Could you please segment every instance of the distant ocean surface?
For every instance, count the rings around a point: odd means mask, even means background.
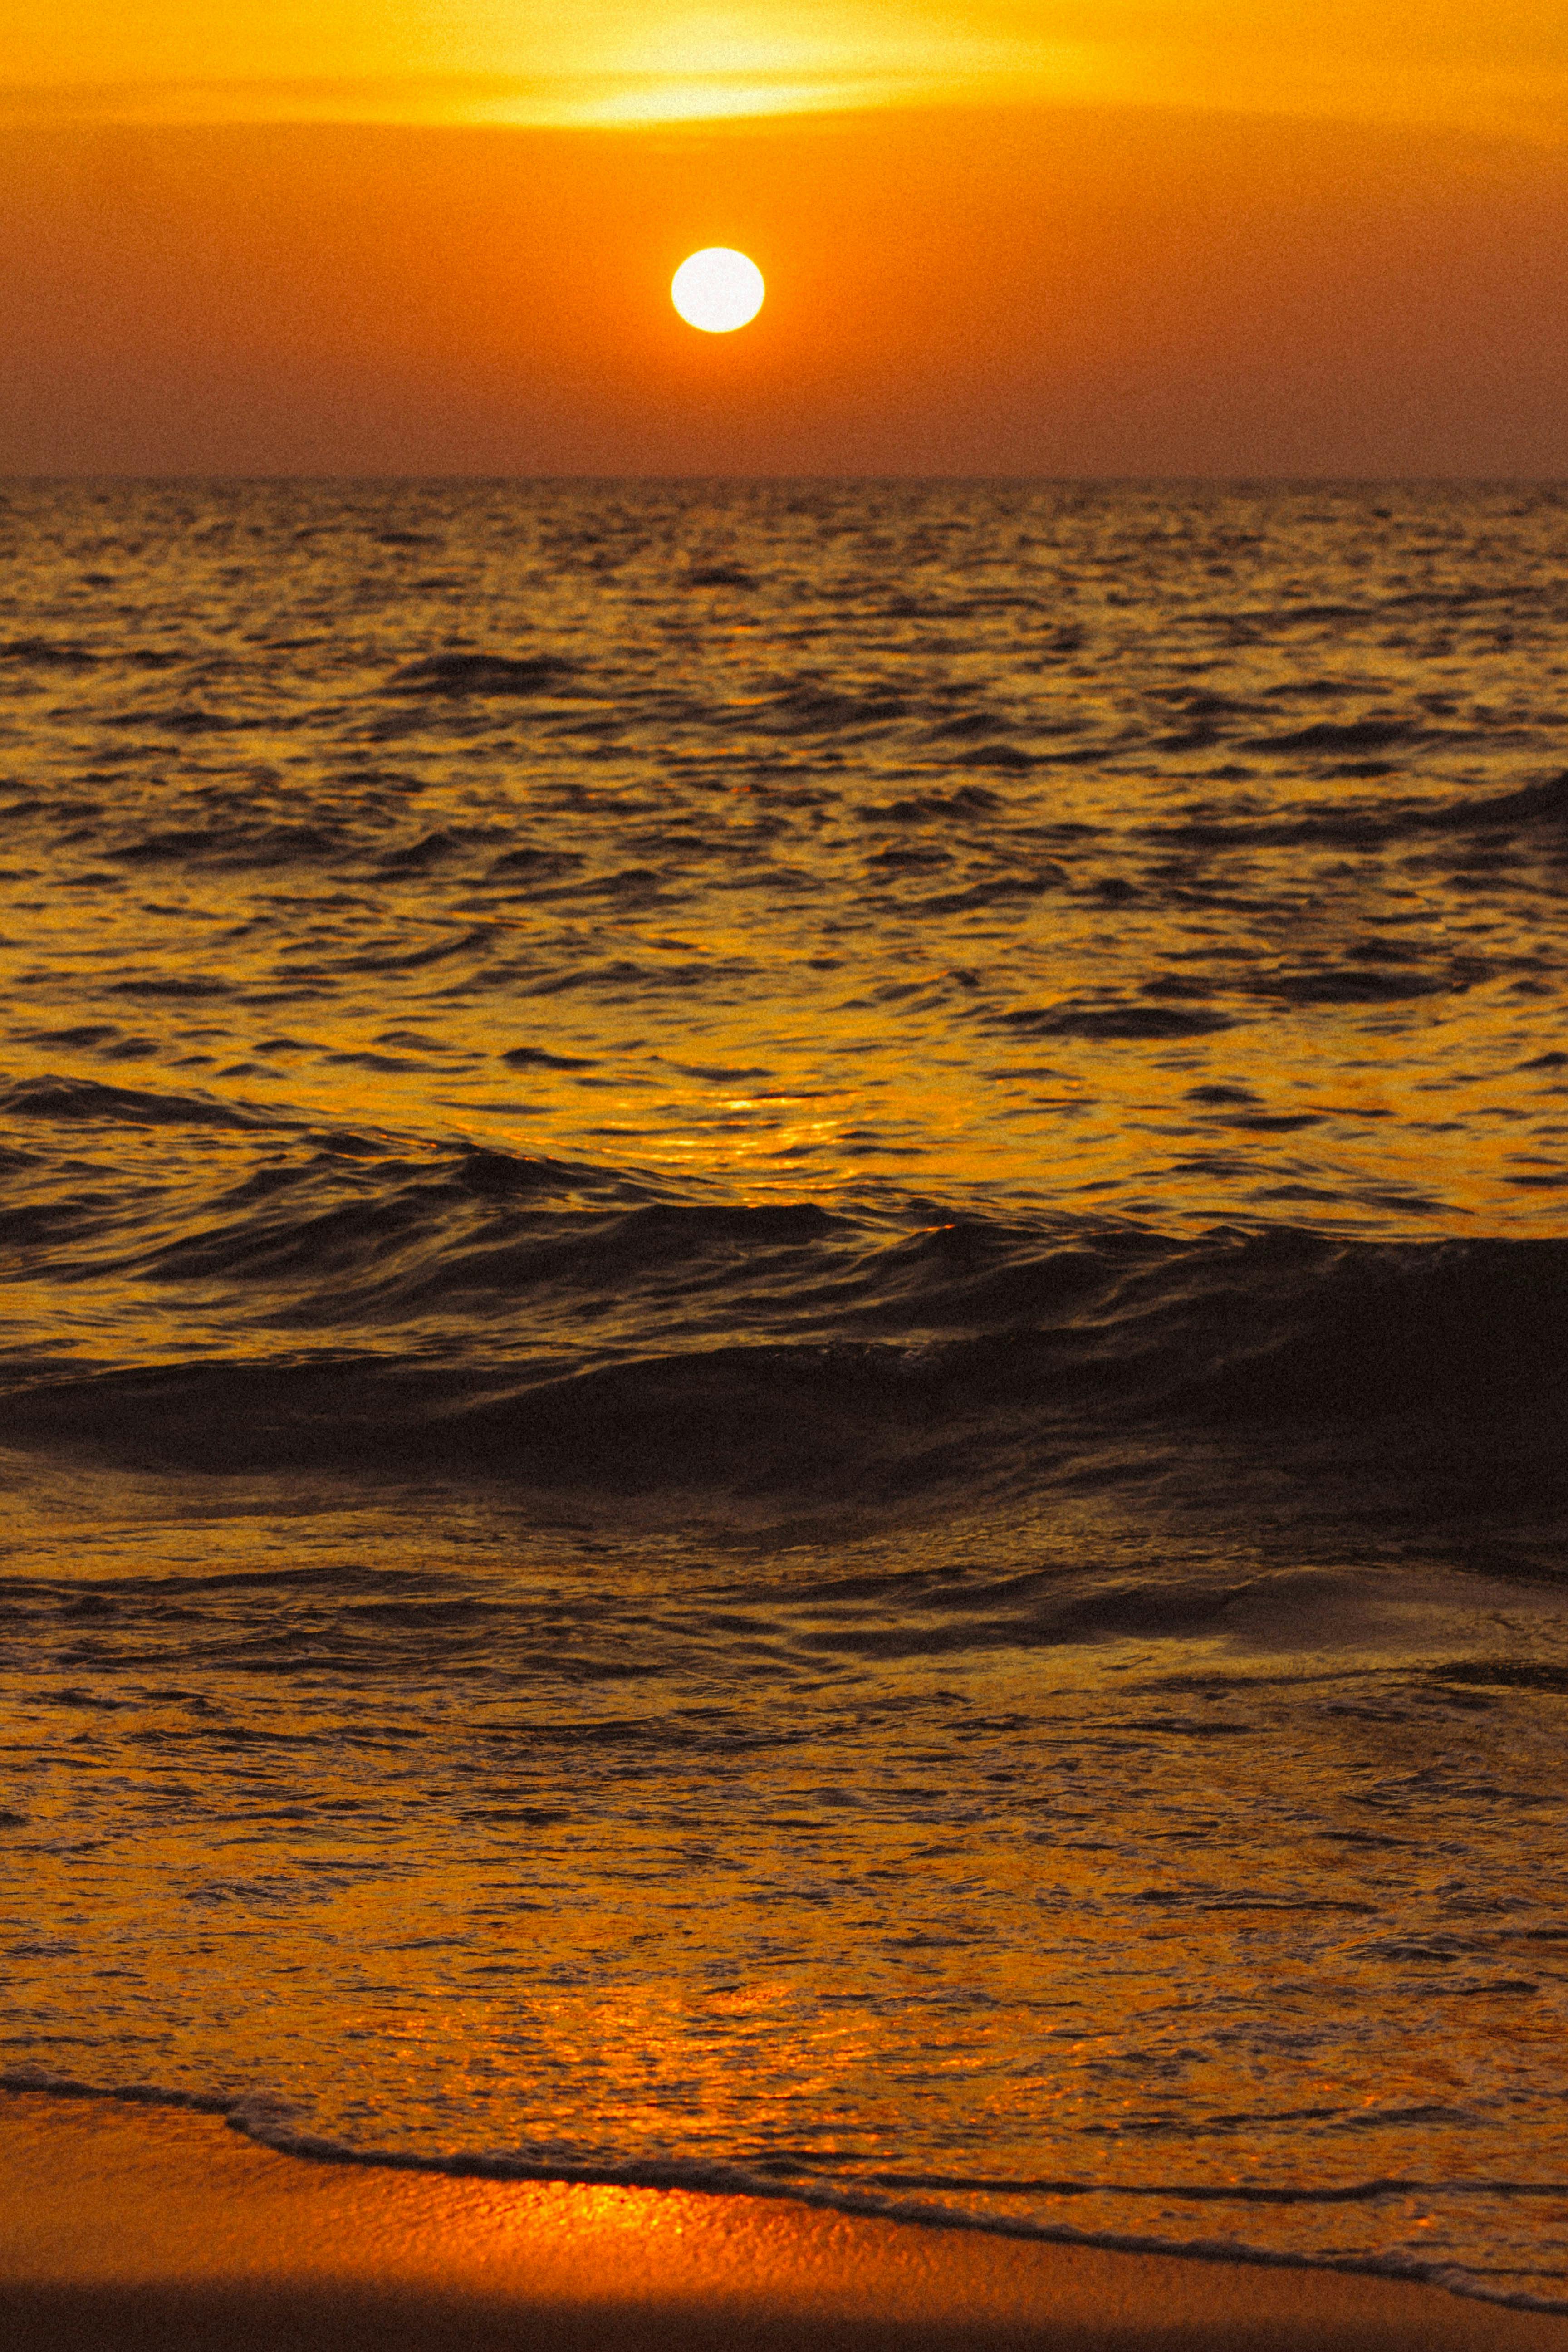
[[[1051,2233],[1414,2270],[1469,2292],[1568,2310],[1568,1831],[1563,1799],[1568,1675],[1568,492],[1510,488],[585,484],[13,484],[0,485],[0,1466],[1,2078],[210,2103],[263,2138],[490,2169],[737,2186]]]

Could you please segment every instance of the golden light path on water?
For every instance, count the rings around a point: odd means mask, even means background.
[[[1454,1010],[1321,1008],[1230,1027],[1218,1042],[977,1041],[952,1017],[952,970],[889,940],[889,978],[864,992],[843,991],[764,942],[718,915],[697,929],[634,921],[619,927],[618,951],[680,988],[680,1022],[623,1058],[569,997],[528,1007],[529,1061],[515,1074],[497,1063],[521,1024],[482,992],[467,1007],[444,982],[388,1032],[385,1003],[343,991],[283,1035],[268,1035],[268,966],[255,970],[260,1020],[236,1024],[234,1010],[138,981],[137,1023],[129,1038],[104,1033],[121,1072],[146,1065],[217,1078],[239,1099],[376,1129],[461,1131],[509,1148],[574,1153],[586,1140],[610,1159],[683,1171],[764,1198],[891,1179],[1113,1213],[1155,1203],[1167,1227],[1210,1223],[1221,1206],[1240,1216],[1300,1213],[1340,1227],[1386,1230],[1430,1201],[1476,1229],[1555,1231],[1562,1216],[1552,1179],[1562,1146],[1552,1038],[1525,999],[1468,993]],[[177,975],[191,960],[190,940],[237,940],[251,927],[253,899],[216,878],[139,911],[134,942],[82,932],[68,900],[30,910],[26,950],[79,1004],[100,1006],[129,966]],[[1161,914],[1081,912],[1049,902],[1041,918],[966,923],[952,947],[963,959],[1003,959],[1010,989],[1027,998],[1067,997],[1074,968],[1151,967],[1186,951],[1191,934]],[[507,912],[505,889],[474,896],[490,951],[524,947],[533,925]],[[423,822],[462,821],[474,798],[426,795]],[[725,1003],[738,971],[769,996],[765,1036],[750,1002]],[[58,1067],[58,1047],[20,1039],[19,1069]],[[458,936],[471,917],[421,928],[427,948]],[[695,1022],[689,1007],[692,979],[707,972],[717,984]],[[889,1055],[888,1001],[899,1002],[896,1055]],[[242,975],[245,950],[229,948],[224,970]]]
[[[1551,2067],[1555,2008],[1429,1969],[1413,1999],[1408,1960],[1383,1950],[1377,1924],[1395,1888],[1410,1916],[1441,1916],[1456,1868],[1487,1869],[1493,1902],[1533,1917],[1532,1885],[1565,1861],[1552,1820],[1467,1822],[1460,1787],[1497,1765],[1500,1716],[1384,1712],[1370,1743],[1363,1706],[1467,1636],[1463,1581],[1433,1580],[1423,1609],[1363,1613],[1354,1647],[1325,1648],[1313,1671],[1338,1714],[1300,1718],[1266,1639],[1252,1655],[1240,1631],[1183,1650],[1189,1683],[1211,1677],[1210,1736],[1152,1746],[1146,1735],[1170,1653],[1145,1637],[1047,1652],[905,1656],[892,1682],[809,1688],[800,1673],[824,1635],[838,1640],[878,1546],[838,1547],[843,1598],[820,1591],[828,1553],[805,1543],[765,1611],[751,1603],[752,1724],[723,1739],[697,1654],[628,1684],[596,1680],[568,1539],[546,1528],[497,1550],[489,1515],[359,1504],[268,1524],[263,1486],[176,1531],[142,1518],[153,1489],[120,1488],[118,1577],[196,1570],[212,1599],[200,1711],[177,1691],[149,1692],[72,1772],[48,1766],[35,1797],[30,1888],[58,1937],[135,1954],[148,1937],[147,1889],[158,1886],[160,1963],[179,1984],[188,2054],[205,2083],[248,2087],[399,2145],[398,2109],[460,2146],[550,2149],[571,2160],[669,2146],[721,2162],[778,2152],[820,2172],[900,2168],[910,2105],[961,2101],[964,2130],[947,2163],[1005,2181],[1089,2170],[1128,2186],[1278,2184],[1300,2111],[1383,2124],[1401,2169],[1423,2175],[1457,2160],[1422,2118]],[[380,1580],[316,1649],[376,1640],[450,1561],[476,1606],[521,1603],[562,1628],[522,1685],[464,1671],[458,1685],[382,1679],[370,1719],[352,1678],[307,1677],[279,1720],[247,1655],[268,1622],[252,1612],[271,1573],[325,1601],[328,1572],[374,1558]],[[1172,2146],[1179,2118],[1223,2116],[1240,2092],[1228,2043],[1251,2032],[1268,2048],[1272,2120]],[[616,1613],[668,1632],[672,1598],[660,1544],[647,1538],[614,1549]],[[1400,1839],[1396,1791],[1441,1760],[1443,1839],[1426,1849]],[[110,1497],[89,1486],[38,1530],[36,1572],[58,1563],[90,1603],[69,1520]],[[52,1759],[58,1733],[47,1696],[7,1675],[13,1732]],[[734,1631],[746,1558],[711,1592],[694,1579],[682,1606],[699,1645],[715,1607]],[[1550,1767],[1522,1693],[1506,1705],[1511,1774]],[[1311,2142],[1316,2167],[1354,2180],[1363,2150],[1343,2121]],[[1480,2116],[1459,2146],[1460,2172],[1507,2171],[1510,2154]],[[1345,2219],[1334,2206],[1290,2215],[1298,2241],[1331,2252]],[[1193,2213],[1158,2197],[1133,2213],[1152,2233],[1193,2233]],[[1104,2226],[1110,2201],[1081,2196],[1050,2209],[1071,2227]],[[1356,2019],[1354,2034],[1325,2043],[1316,2023],[1324,1999]],[[888,1746],[883,1711],[894,1694],[918,1740]],[[1280,1776],[1300,1775],[1290,1837],[1279,1835]],[[995,2213],[1009,2197],[947,2186],[949,2200]],[[216,1773],[217,1818],[194,1801],[195,1775]],[[41,1964],[25,1960],[26,1998],[50,2000]],[[782,1687],[763,1669],[772,1648],[797,1662]],[[1388,2192],[1420,2230],[1422,2199]]]

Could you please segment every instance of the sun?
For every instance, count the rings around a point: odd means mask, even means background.
[[[707,333],[728,333],[748,324],[758,313],[766,292],[762,273],[747,256],[731,248],[712,246],[692,254],[678,268],[671,284],[671,298],[676,310],[687,323]]]

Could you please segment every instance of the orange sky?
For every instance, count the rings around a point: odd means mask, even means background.
[[[968,9],[867,0],[660,12],[605,0],[503,9],[497,0],[275,0],[149,7],[74,0],[47,13],[0,0],[0,470],[1568,475],[1568,13],[1557,0],[1303,0],[1273,8],[1228,0],[996,0]],[[668,278],[686,251],[718,241],[751,251],[770,283],[762,317],[736,337],[695,336],[668,308]]]

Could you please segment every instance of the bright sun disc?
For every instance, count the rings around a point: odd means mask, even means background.
[[[680,265],[671,283],[671,299],[679,316],[691,326],[708,333],[728,333],[751,322],[762,306],[765,289],[762,273],[747,256],[731,248],[714,247],[694,253]]]

